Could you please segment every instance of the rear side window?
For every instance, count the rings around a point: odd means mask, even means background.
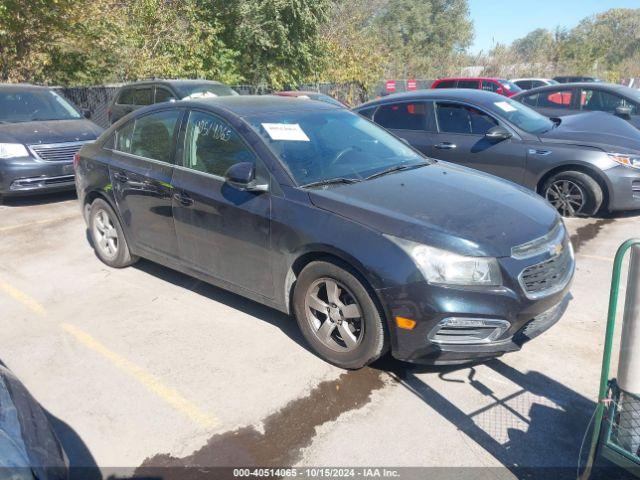
[[[194,111],[189,116],[185,138],[184,157],[185,155],[184,167],[218,176],[223,177],[230,166],[243,162],[257,163],[254,155],[241,138],[227,122],[211,114]]]
[[[479,82],[475,80],[459,80],[457,84],[457,88],[468,89],[478,89],[479,87]]]
[[[455,88],[456,82],[455,80],[444,80],[440,82],[433,88]]]
[[[432,104],[429,102],[409,102],[405,103],[399,103],[380,106],[373,120],[381,126],[389,129],[404,130],[434,131],[434,126]]]
[[[144,88],[136,89],[135,92],[134,101],[136,105],[149,105],[153,104],[153,88],[149,87],[150,88]]]
[[[179,119],[182,114],[182,110],[170,110],[150,114],[131,121],[118,130],[116,137],[116,150],[127,153],[172,164],[175,129]]]
[[[521,102],[526,105],[533,107],[537,106],[539,94],[533,94],[526,96],[522,97]]]
[[[527,90],[538,86],[540,86],[535,83],[537,82],[522,80],[524,81],[518,81],[514,83],[524,90]]]
[[[437,113],[439,132],[445,133],[484,135],[492,128],[498,125],[497,121],[488,115],[472,107],[458,104],[442,103],[438,103],[437,108]]]
[[[557,108],[564,109],[570,109],[571,107],[573,92],[570,90],[564,90],[562,91],[548,92],[540,93],[537,102],[537,107]]]
[[[134,103],[134,97],[133,92],[135,92],[131,89],[123,89],[120,93],[118,98],[117,103],[123,105],[130,105]]]

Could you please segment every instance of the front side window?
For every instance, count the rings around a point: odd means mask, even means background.
[[[124,125],[116,134],[115,149],[119,151],[143,157],[168,163],[173,163],[173,152],[175,129],[182,114],[182,110],[169,110],[149,114],[131,121]]]
[[[357,115],[346,110],[325,111],[309,110],[301,110],[252,116],[246,119],[275,155],[291,174],[299,185],[341,178],[357,181],[390,168],[401,167],[410,168],[430,162],[407,145],[380,127]]]
[[[493,92],[497,92],[498,88],[499,90],[499,85],[494,82],[485,80],[483,80],[482,83],[482,90]]]
[[[469,106],[451,103],[437,103],[437,114],[439,131],[443,133],[469,134],[478,135],[484,135],[492,128],[498,125],[498,122],[490,116],[473,107]]]
[[[614,113],[617,108],[622,106],[627,107],[631,107],[634,111],[634,105],[623,98],[617,95],[605,91],[590,89],[583,89],[581,93],[581,106],[582,110],[591,111],[601,111]]]
[[[170,91],[165,88],[159,87],[156,88],[155,99],[155,103],[161,103],[176,99],[175,98],[175,97]]]
[[[189,116],[185,138],[184,159],[184,166],[194,170],[222,177],[232,165],[243,162],[248,162],[256,164],[255,156],[238,134],[227,122],[214,115],[197,111],[192,111]]]
[[[389,129],[404,130],[434,131],[433,116],[431,103],[423,102],[409,102],[405,103],[401,103],[382,105],[375,114],[374,121],[380,125]]]
[[[0,91],[0,122],[13,123],[36,121],[63,120],[78,119],[82,117],[76,108],[60,95],[52,90],[40,89],[35,90],[15,91]]]

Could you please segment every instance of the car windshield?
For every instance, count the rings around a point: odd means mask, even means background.
[[[16,123],[34,121],[61,120],[78,119],[82,117],[78,110],[60,95],[53,91],[43,89],[41,90],[7,91],[0,91],[0,122],[5,123]]]
[[[183,99],[207,96],[231,96],[238,95],[238,93],[227,85],[205,82],[201,83],[185,84],[176,88]]]
[[[525,105],[510,99],[504,98],[491,104],[492,110],[522,130],[529,133],[538,134],[551,130],[555,126],[554,122]]]
[[[384,130],[359,116],[346,110],[282,112],[275,114],[254,116],[246,119],[290,172],[299,185],[343,179],[357,181],[390,170],[415,167],[430,162],[401,141]]]

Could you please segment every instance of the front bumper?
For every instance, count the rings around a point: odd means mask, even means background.
[[[609,200],[608,209],[611,211],[623,211],[640,210],[640,170],[620,165],[605,171],[608,185],[609,195]]]
[[[75,190],[73,162],[48,162],[29,157],[16,159],[0,160],[0,195],[11,196],[69,190]]]
[[[525,343],[552,327],[564,314],[571,299],[570,288],[574,270],[572,253],[567,253],[572,259],[567,275],[560,288],[545,296],[533,296],[525,294],[518,278],[524,266],[522,261],[511,259],[501,259],[505,286],[493,289],[467,289],[432,285],[424,281],[412,283],[404,286],[377,290],[378,294],[385,308],[390,327],[392,356],[400,360],[418,363],[441,364],[453,364],[484,360],[496,357],[508,352],[520,350]],[[457,325],[465,324],[501,325],[492,334],[484,338],[476,332],[482,331],[482,327],[467,327],[457,330]],[[395,322],[396,316],[415,320],[415,327],[410,330],[397,327]],[[446,334],[440,335],[444,325],[453,320],[453,325]]]

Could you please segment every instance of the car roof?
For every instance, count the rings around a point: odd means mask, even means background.
[[[449,81],[470,80],[479,81],[483,80],[494,81],[502,81],[506,80],[500,77],[443,77],[445,78],[440,78],[435,80],[434,83],[436,82],[443,81]]]
[[[237,96],[205,97],[173,104],[177,106],[187,104],[194,106],[208,105],[222,108],[241,117],[255,115],[277,112],[327,110],[344,110],[338,106],[322,102],[311,102],[306,99],[302,99],[295,97],[272,95],[241,95]]]
[[[584,88],[608,91],[637,98],[638,94],[634,89],[622,85],[600,82],[573,82],[569,83],[564,83],[539,87],[522,92],[514,96],[519,97],[546,91],[564,90],[574,88]]]
[[[221,82],[212,80],[198,79],[146,79],[122,85],[122,88],[158,84],[163,84],[178,87],[186,85],[203,84],[210,84],[223,85]]]
[[[51,90],[53,87],[41,86],[25,83],[0,83],[0,90],[4,91],[13,92],[27,91],[44,90]]]
[[[467,101],[476,103],[480,105],[497,101],[503,101],[508,100],[504,96],[484,90],[448,88],[441,89],[429,89],[412,91],[389,95],[379,99],[370,101],[354,108],[358,110],[371,106],[376,106],[397,101],[438,100]]]

